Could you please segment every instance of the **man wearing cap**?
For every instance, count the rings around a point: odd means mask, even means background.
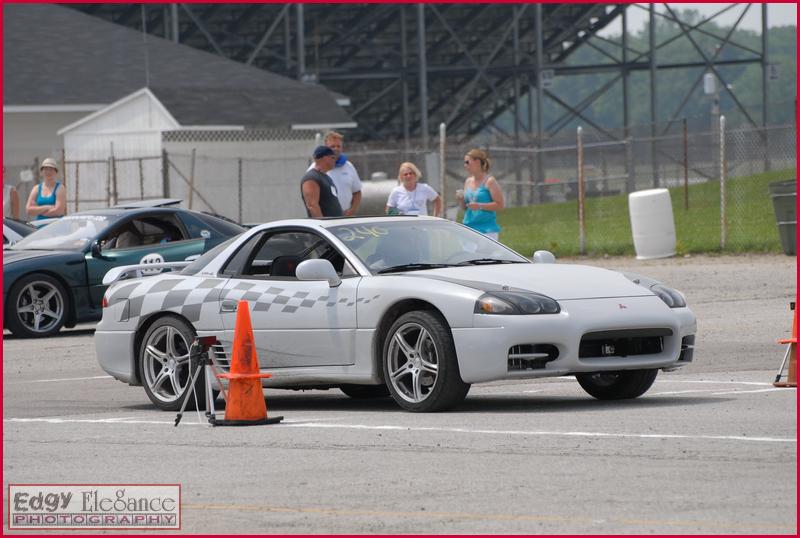
[[[61,183],[56,181],[58,170],[55,159],[50,158],[45,158],[42,163],[40,169],[43,178],[41,182],[31,190],[26,207],[26,211],[29,218],[34,217],[34,220],[63,217],[66,213],[66,195],[64,189],[60,189]]]
[[[309,217],[313,218],[342,216],[343,212],[337,196],[336,188],[332,180],[326,173],[335,167],[336,155],[332,149],[326,146],[318,146],[313,153],[314,163],[301,180],[301,194]]]
[[[362,185],[359,175],[355,167],[343,152],[343,135],[334,131],[330,131],[325,134],[324,144],[333,150],[336,156],[334,168],[327,173],[332,180],[337,190],[337,194],[344,216],[350,216],[356,213],[360,205]]]

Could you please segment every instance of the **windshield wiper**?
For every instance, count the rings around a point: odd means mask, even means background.
[[[443,264],[421,263],[409,263],[411,264],[406,264],[389,267],[377,271],[377,274],[383,274],[397,272],[419,270],[441,268],[450,267],[453,265]]]
[[[500,264],[523,263],[525,262],[511,260],[507,260],[492,258],[480,258],[478,259],[466,260],[455,265],[463,266],[464,265],[479,265]]]

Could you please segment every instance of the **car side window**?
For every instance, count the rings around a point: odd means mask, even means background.
[[[341,277],[358,274],[337,250],[333,248],[327,240],[313,233],[300,231],[287,231],[270,234],[263,233],[257,240],[252,240],[233,257],[225,269],[231,268],[240,278],[257,278],[287,280],[296,280],[296,268],[303,261],[311,259],[328,259]]]
[[[161,214],[159,215],[150,215],[132,219],[121,226],[116,228],[101,241],[101,249],[105,251],[141,247],[149,247],[155,245],[162,245],[187,239],[186,235],[173,214]]]

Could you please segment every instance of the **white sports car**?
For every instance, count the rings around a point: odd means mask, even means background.
[[[532,261],[460,224],[432,217],[386,217],[286,220],[260,225],[214,248],[178,272],[164,272],[156,276],[125,279],[140,266],[114,268],[103,282],[114,282],[105,293],[103,315],[95,334],[97,357],[103,369],[121,382],[143,386],[150,400],[162,410],[178,409],[189,381],[189,347],[196,335],[216,337],[215,360],[224,371],[230,355],[238,300],[249,302],[260,367],[274,376],[263,380],[263,387],[293,389],[339,389],[353,398],[390,396],[408,411],[440,411],[464,400],[472,382],[574,375],[586,392],[599,399],[635,398],[649,390],[659,370],[671,370],[691,363],[697,322],[680,292],[644,277],[585,266],[558,264],[548,251],[538,251]]]

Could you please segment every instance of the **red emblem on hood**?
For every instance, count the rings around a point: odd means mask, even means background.
[[[619,309],[626,309],[629,308],[625,305],[621,303],[619,303]]]

